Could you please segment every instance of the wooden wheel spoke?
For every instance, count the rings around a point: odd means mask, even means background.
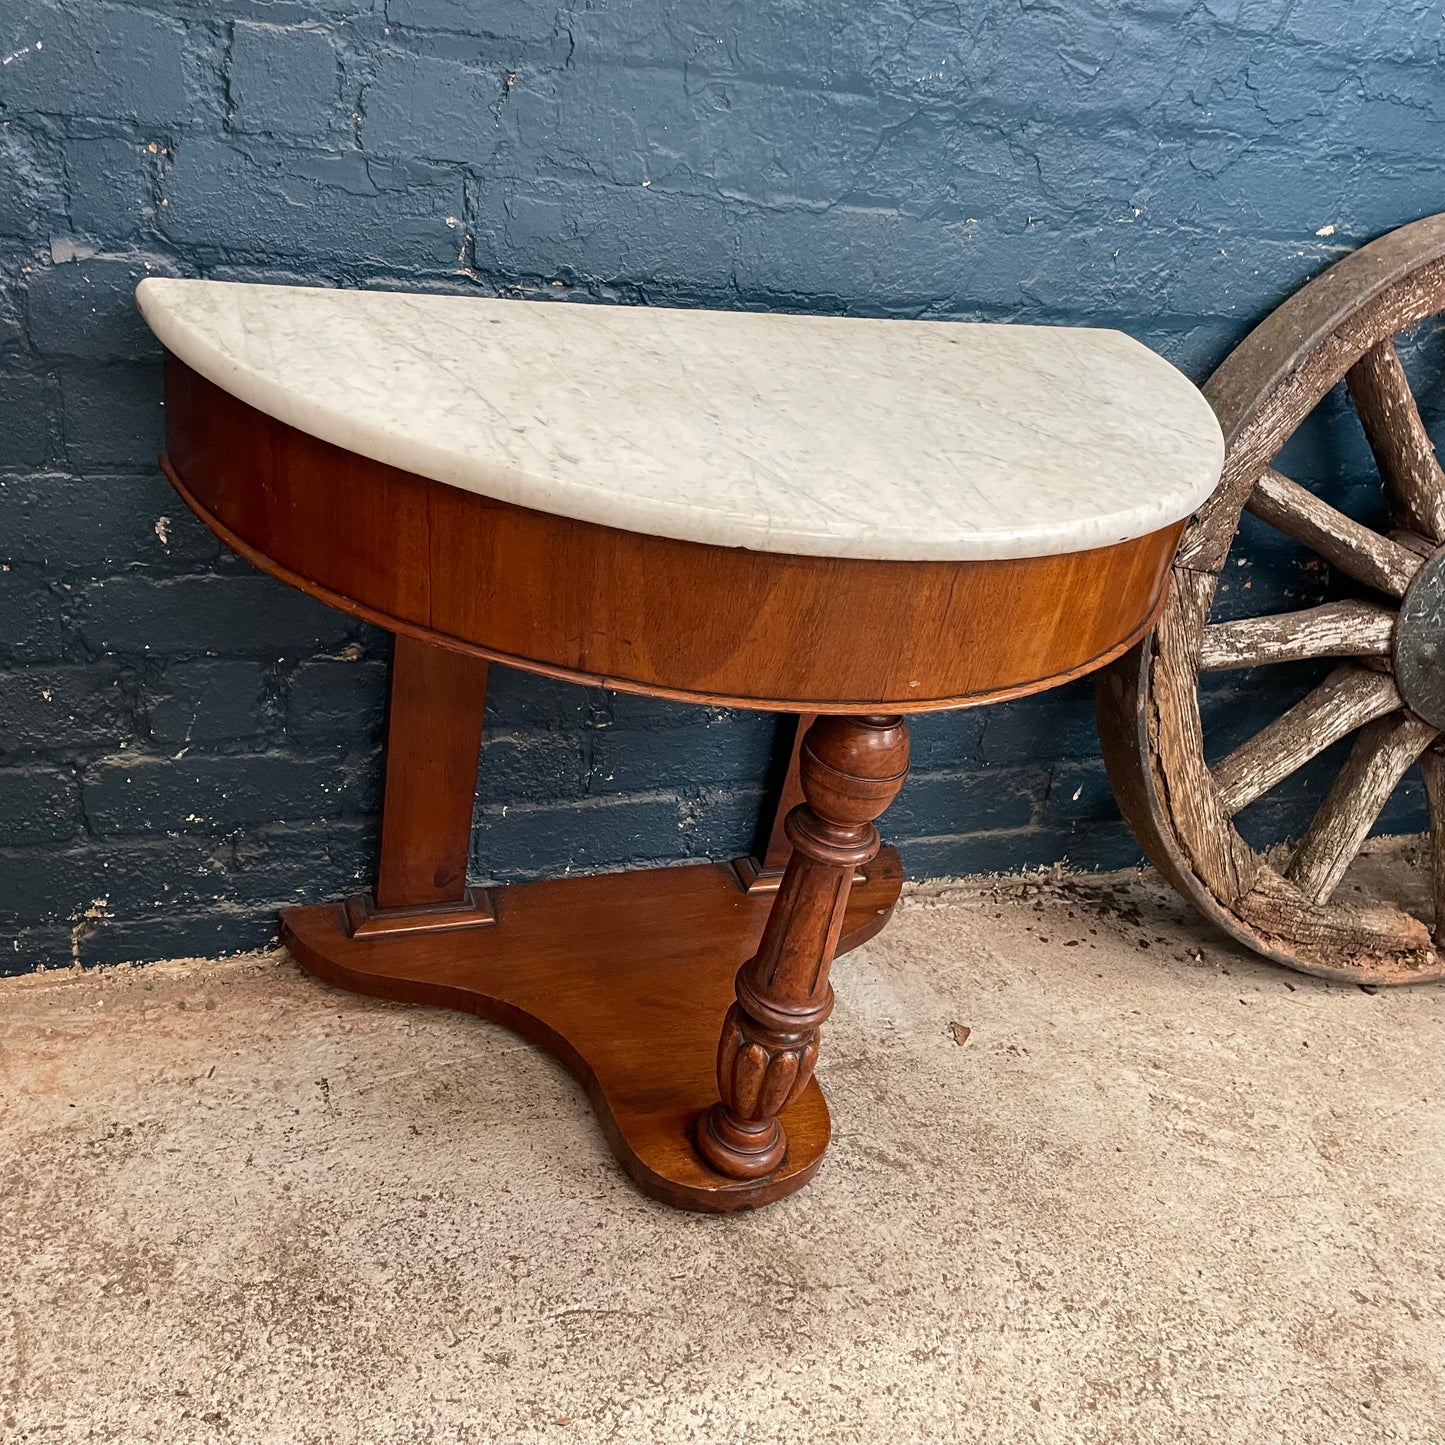
[[[1321,904],[1331,896],[1405,772],[1438,734],[1438,730],[1408,712],[1377,719],[1363,726],[1347,760],[1286,869],[1286,876],[1310,899]]]
[[[1225,811],[1231,817],[1343,737],[1372,720],[1399,709],[1401,701],[1391,676],[1355,666],[1342,666],[1331,673],[1318,687],[1274,722],[1227,755],[1211,772]]]
[[[1422,560],[1408,549],[1348,517],[1305,488],[1271,468],[1261,475],[1247,505],[1249,511],[1278,530],[1312,548],[1319,556],[1358,581],[1396,597],[1403,596]]]
[[[1436,541],[1445,540],[1445,474],[1428,435],[1393,341],[1389,338],[1366,352],[1347,375],[1347,384],[1386,487],[1392,511],[1399,523]]]
[[[1393,609],[1367,601],[1347,600],[1290,613],[1249,618],[1206,626],[1203,631],[1200,659],[1200,671],[1228,670],[1317,657],[1386,655],[1390,650],[1397,615]]]

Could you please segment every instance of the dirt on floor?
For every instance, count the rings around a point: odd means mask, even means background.
[[[610,1160],[580,1088],[557,1065],[493,1025],[442,1011],[369,1002],[309,981],[283,955],[14,979],[0,988],[0,1440],[18,1442],[328,1442],[808,1442],[1291,1445],[1445,1441],[1445,990],[1367,991],[1295,975],[1247,956],[1200,923],[1157,881],[1092,885],[1010,883],[917,891],[879,939],[840,962],[820,1073],[834,1110],[835,1143],[814,1185],[771,1209],[730,1219],[680,1215],[640,1197]]]

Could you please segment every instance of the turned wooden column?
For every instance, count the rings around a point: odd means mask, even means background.
[[[834,1006],[828,971],[837,947],[854,873],[877,855],[880,840],[874,822],[887,808],[906,779],[909,747],[906,723],[897,715],[823,716],[810,727],[801,749],[799,775],[805,801],[787,814],[786,830],[793,847],[756,954],[743,965],[736,977],[736,1000],[725,1018],[718,1053],[719,1099],[697,1122],[697,1149],[711,1168],[727,1176],[744,1180],[765,1177],[781,1164],[787,1152],[786,1135],[778,1116],[804,1090],[814,1071],[821,1027]]]

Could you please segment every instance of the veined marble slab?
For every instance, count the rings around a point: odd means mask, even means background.
[[[753,550],[860,558],[934,560],[1021,557],[1089,549],[1144,535],[1190,514],[1215,488],[1224,455],[1219,425],[1198,390],[1170,364],[1127,336],[1113,330],[858,319],[541,302],[148,278],[138,286],[139,308],[165,347],[206,378],[265,413],[344,448],[459,488],[523,506],[634,531]]]

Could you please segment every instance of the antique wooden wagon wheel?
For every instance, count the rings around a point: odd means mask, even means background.
[[[1101,740],[1115,796],[1151,861],[1201,912],[1260,954],[1307,973],[1365,983],[1417,982],[1445,977],[1445,544],[1445,481],[1395,346],[1396,334],[1445,310],[1445,214],[1393,231],[1337,263],[1263,321],[1216,371],[1204,389],[1221,422],[1228,450],[1220,486],[1183,533],[1156,634],[1101,675],[1097,694]],[[1306,547],[1355,584],[1360,595],[1292,612],[1210,622],[1211,607],[1244,510]],[[1360,524],[1273,467],[1284,445],[1341,379],[1346,384],[1378,465],[1391,521],[1387,535]],[[1420,919],[1393,901],[1355,901],[1336,891],[1394,790],[1418,761],[1429,805],[1433,917]],[[1337,665],[1301,702],[1211,766],[1207,761],[1199,695],[1200,673],[1256,668],[1299,659],[1338,659]],[[1302,837],[1256,852],[1234,825],[1237,814],[1350,733],[1355,736],[1347,759]]]

